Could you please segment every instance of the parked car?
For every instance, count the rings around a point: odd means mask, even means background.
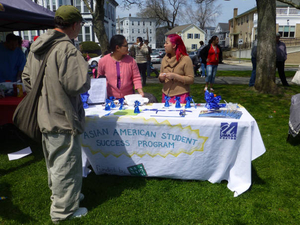
[[[155,64],[153,63],[159,63],[160,65],[162,57],[159,55],[158,51],[155,51],[150,54],[151,58],[151,63]]]
[[[189,55],[191,58],[192,59],[197,56],[197,51],[192,51],[194,52],[190,52]]]
[[[163,48],[158,48],[153,51],[158,52],[158,54],[162,56],[163,55],[165,55],[165,49]]]
[[[88,62],[90,66],[98,66],[98,63],[99,59],[103,56],[102,55],[95,57],[91,58]]]

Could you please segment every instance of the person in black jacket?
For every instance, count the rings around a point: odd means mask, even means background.
[[[210,40],[208,45],[203,48],[200,53],[201,59],[202,59],[202,63],[206,63],[206,73],[207,71],[206,84],[204,90],[205,91],[208,89],[208,85],[210,85],[210,91],[212,92],[214,91],[213,87],[217,70],[218,64],[223,61],[222,55],[222,51],[219,45],[218,46],[219,40],[218,36],[213,36]]]
[[[197,52],[197,56],[201,65],[201,77],[205,77],[205,73],[206,65],[203,61],[202,63],[201,52],[201,51],[205,46],[203,41],[198,42],[200,43],[200,47]]]

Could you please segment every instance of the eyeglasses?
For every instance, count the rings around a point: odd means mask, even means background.
[[[81,24],[80,25],[82,26],[86,23],[83,21],[79,23]]]
[[[123,47],[128,47],[128,44],[124,45],[121,46]]]

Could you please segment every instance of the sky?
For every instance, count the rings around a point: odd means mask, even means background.
[[[234,8],[238,8],[238,15],[251,9],[255,7],[256,7],[256,0],[232,0],[228,1],[222,0],[217,0],[216,4],[221,6],[221,8],[222,14],[217,17],[215,26],[219,23],[228,23],[228,19],[229,20],[234,17],[233,16],[233,10]],[[131,13],[131,16],[136,16],[136,12],[138,12],[138,8],[137,7],[133,7],[129,10],[124,10],[121,6],[121,0],[117,1],[120,5],[120,6],[117,7],[116,13],[116,17],[120,16],[120,18],[129,16],[129,13]]]

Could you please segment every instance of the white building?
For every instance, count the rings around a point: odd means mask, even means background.
[[[93,41],[97,43],[99,42],[95,34],[92,23],[92,16],[87,8],[85,4],[82,0],[38,0],[38,4],[43,6],[55,12],[61,5],[74,5],[81,13],[86,22],[78,36],[76,41],[80,43],[86,41]],[[104,8],[105,14],[104,21],[107,37],[108,35],[108,41],[114,35],[116,34],[116,8],[119,4],[114,0],[106,0],[105,3]],[[23,40],[33,41],[34,36],[39,35],[46,31],[42,30],[40,31],[23,31],[17,32],[22,36]],[[91,0],[89,1],[91,9],[95,10],[95,6],[96,2],[95,0]]]
[[[176,34],[180,35],[188,52],[192,51],[196,51],[200,46],[199,42],[202,41],[204,42],[205,40],[205,32],[200,28],[193,24],[187,24],[185,25],[177,26],[165,33],[165,35],[166,37],[171,34]]]
[[[214,35],[218,36],[219,40],[219,45],[222,47],[228,47],[229,43],[229,24],[227,23],[218,23],[213,33],[213,35]]]
[[[126,39],[129,45],[130,45],[136,42],[137,37],[142,37],[144,41],[145,40],[149,40],[149,46],[153,49],[157,48],[156,47],[156,30],[155,19],[151,18],[147,18],[133,17],[129,14],[129,17],[119,18],[117,20],[116,28],[117,34],[121,34],[121,35],[125,36]]]

